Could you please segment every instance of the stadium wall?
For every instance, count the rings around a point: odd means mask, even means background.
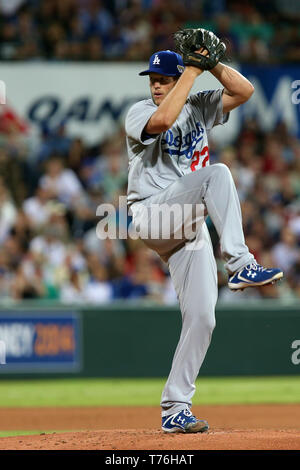
[[[27,121],[30,133],[38,138],[41,130],[47,128],[52,129],[64,122],[70,136],[81,136],[88,144],[93,144],[110,135],[114,134],[118,127],[123,124],[126,113],[133,102],[149,97],[147,77],[139,77],[138,72],[148,66],[143,63],[112,64],[54,63],[44,62],[30,63],[10,63],[2,62],[1,67],[0,80],[6,84],[6,98],[7,106],[12,108]],[[286,67],[276,66],[256,66],[232,64],[251,80],[256,90],[249,101],[231,113],[230,121],[224,126],[217,126],[213,131],[214,139],[221,143],[229,143],[237,136],[244,119],[253,118],[258,120],[261,128],[266,131],[272,130],[278,121],[285,122],[290,133],[300,136],[300,79],[300,67],[295,65]],[[220,83],[209,73],[203,73],[191,91],[207,90],[221,87]]]
[[[130,304],[119,304],[97,307],[69,307],[29,304],[17,307],[0,308],[0,342],[3,351],[0,357],[0,374],[2,378],[31,377],[75,377],[162,377],[167,375],[170,368],[173,355],[180,333],[181,320],[179,308],[154,305]],[[201,370],[202,376],[259,375],[294,375],[300,373],[300,303],[284,304],[272,301],[252,301],[247,304],[218,304],[216,314],[217,324],[207,356]]]

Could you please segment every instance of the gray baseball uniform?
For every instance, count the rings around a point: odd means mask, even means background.
[[[144,128],[157,107],[151,99],[138,102],[130,108],[125,123],[129,161],[128,190],[128,202],[134,225],[144,234],[151,223],[151,213],[144,210],[155,205],[180,206],[202,204],[212,220],[220,238],[221,251],[230,274],[255,260],[245,244],[243,232],[240,206],[235,186],[229,169],[224,164],[216,164],[209,166],[208,133],[215,125],[226,123],[228,116],[223,114],[222,101],[222,89],[190,95],[174,125],[167,131],[157,136],[145,134]],[[166,240],[163,236],[144,239],[146,245],[157,252],[168,265],[171,278],[177,294],[182,315],[182,331],[174,356],[171,370],[161,398],[162,416],[172,414],[191,406],[197,376],[208,349],[215,324],[215,307],[217,299],[217,270],[208,229],[203,217],[203,222],[198,228],[193,238],[184,237],[174,238],[174,232]]]

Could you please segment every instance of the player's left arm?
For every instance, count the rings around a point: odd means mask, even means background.
[[[254,88],[250,81],[237,71],[230,67],[219,62],[210,72],[217,78],[224,87],[224,91],[222,96],[223,108],[223,112],[224,114],[228,112],[242,104],[248,100],[254,92]]]

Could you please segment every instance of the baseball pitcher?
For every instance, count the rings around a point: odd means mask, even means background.
[[[202,29],[185,29],[177,32],[174,36],[177,48],[181,54],[169,50],[156,52],[151,56],[148,69],[139,74],[149,76],[151,98],[137,103],[130,108],[125,122],[129,162],[128,189],[127,199],[134,226],[147,246],[156,251],[167,264],[177,294],[182,316],[182,326],[181,335],[174,356],[170,373],[161,397],[162,419],[162,429],[166,432],[182,432],[191,433],[208,431],[208,422],[196,418],[191,412],[192,398],[195,391],[195,381],[209,346],[215,323],[215,307],[218,293],[216,264],[209,234],[204,217],[209,215],[219,235],[221,251],[229,277],[228,284],[230,289],[235,290],[264,285],[275,282],[283,276],[281,269],[265,268],[258,264],[246,246],[243,231],[240,204],[231,173],[227,166],[218,163],[210,166],[209,161],[208,133],[214,126],[227,123],[230,111],[247,101],[254,91],[252,84],[236,70],[219,62],[225,53],[226,47],[212,32]],[[218,89],[190,95],[190,91],[195,81],[206,70],[216,77],[222,86]],[[188,207],[188,217],[182,209],[183,218],[175,218],[178,222],[172,224],[166,217],[160,225],[152,209],[166,207],[178,209]],[[197,230],[182,231],[178,236],[178,223],[179,219]],[[168,237],[163,234],[166,223],[171,228]]]

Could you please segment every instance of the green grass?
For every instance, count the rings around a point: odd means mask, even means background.
[[[56,380],[0,380],[0,407],[85,406],[145,406],[149,405],[159,406],[162,389],[165,383],[165,379],[60,379]],[[193,399],[193,404],[217,404],[300,403],[300,376],[286,376],[284,377],[251,377],[217,378],[204,378],[198,379],[196,392]]]
[[[60,431],[62,430],[56,431],[46,431],[28,430],[16,430],[12,431],[0,431],[0,438],[4,437],[8,437],[17,436],[19,437],[27,435],[32,435],[49,434],[58,433],[60,434],[69,431]]]

